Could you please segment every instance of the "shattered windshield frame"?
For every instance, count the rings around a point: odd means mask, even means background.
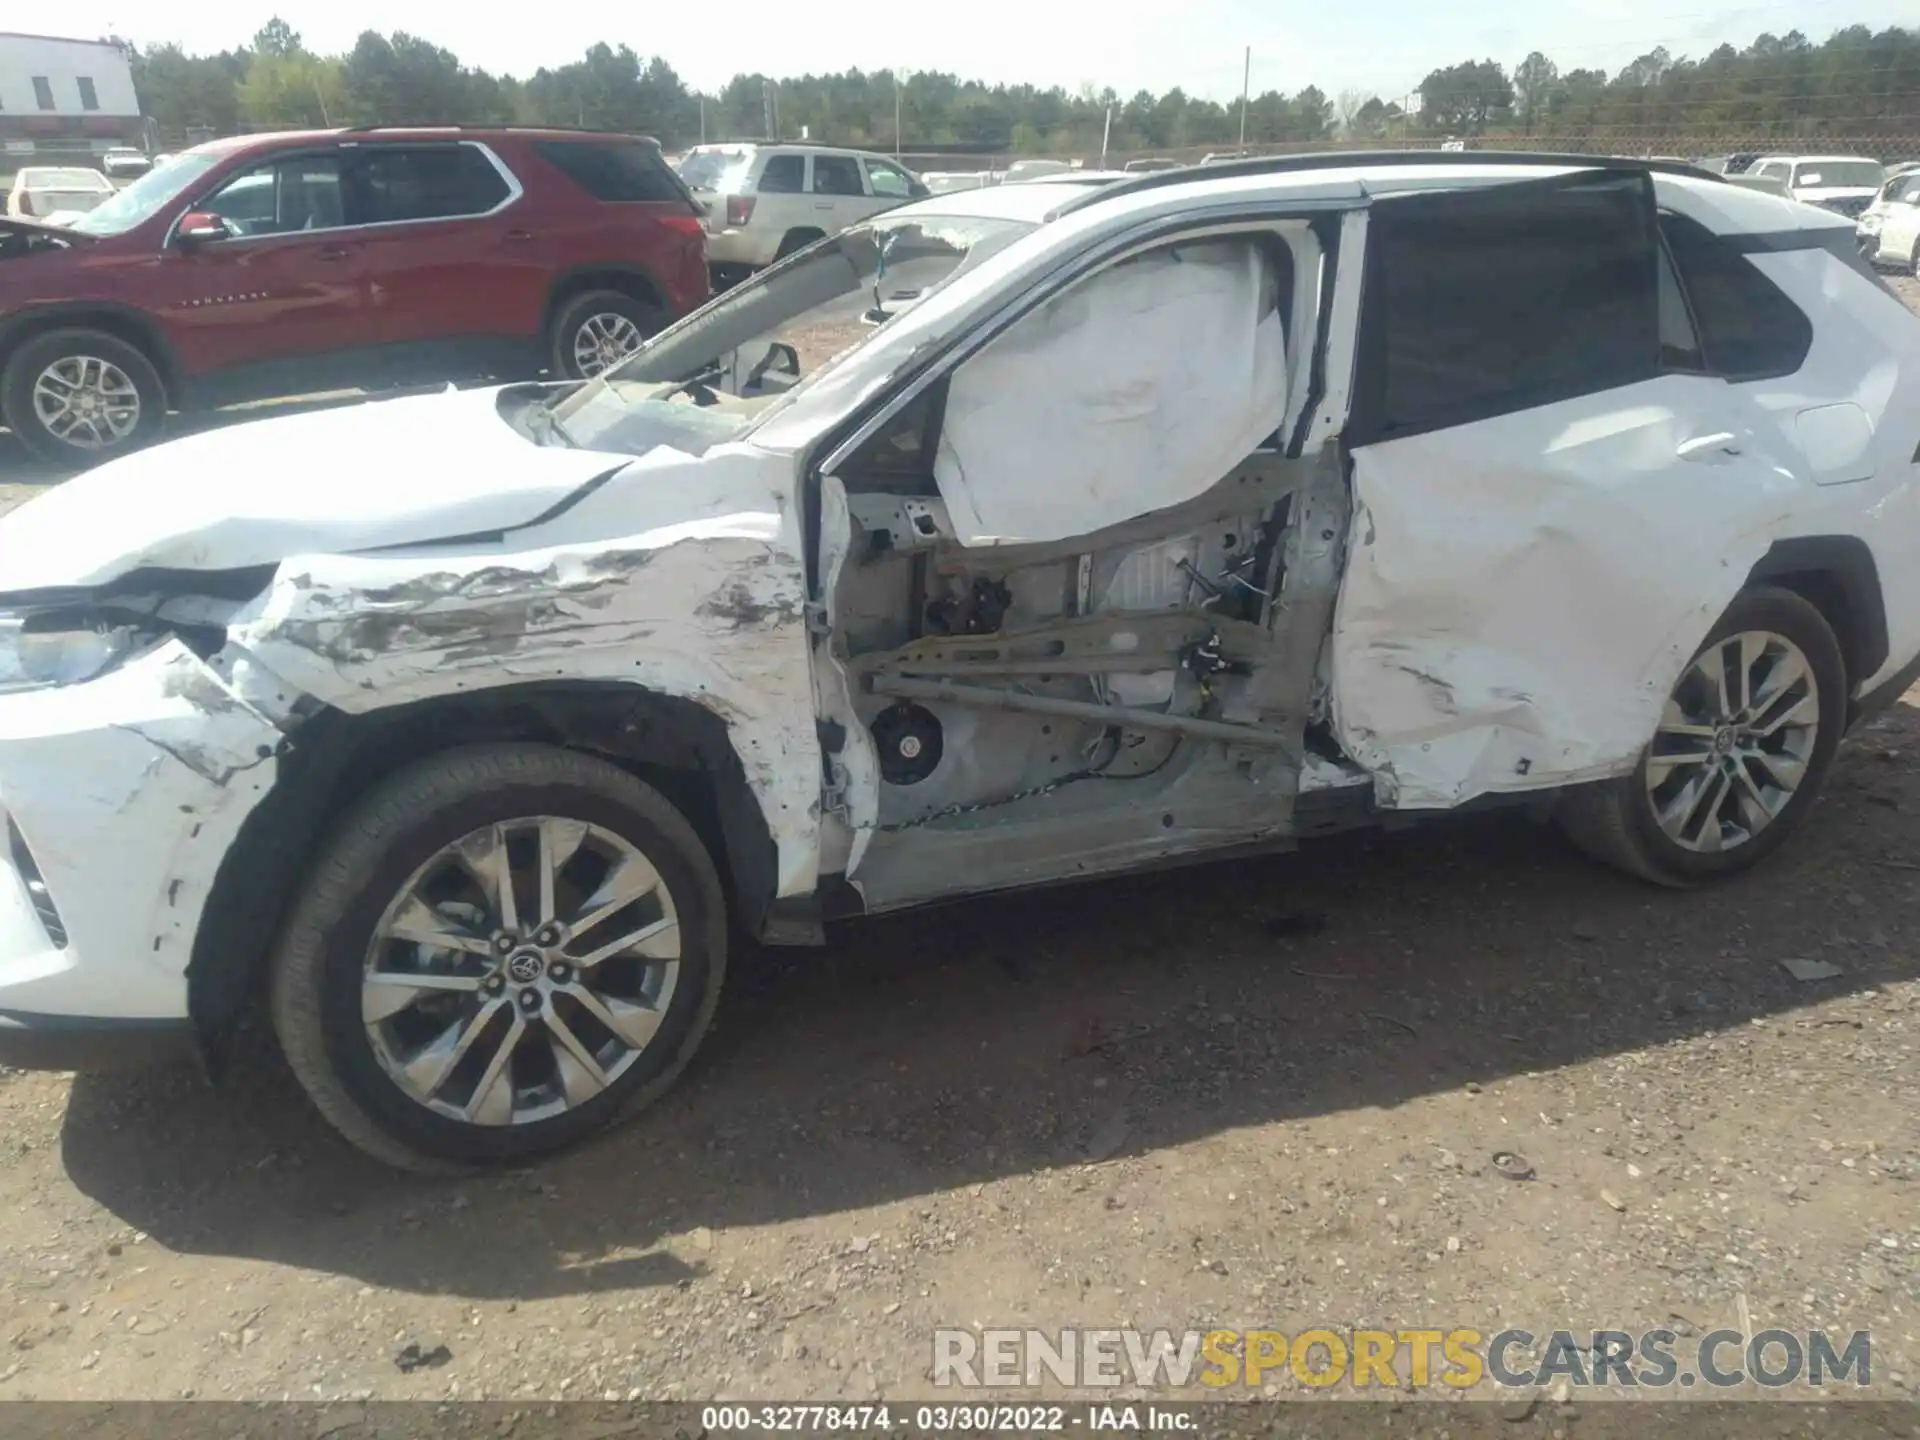
[[[628,449],[617,436],[622,420],[650,411],[658,419],[660,405],[689,403],[735,419],[733,439],[749,432],[779,403],[834,369],[873,338],[880,328],[985,259],[1039,228],[1036,222],[995,217],[891,214],[815,244],[744,282],[657,335],[629,358],[559,401],[552,413],[575,443],[594,448]],[[657,423],[640,427],[658,433]]]

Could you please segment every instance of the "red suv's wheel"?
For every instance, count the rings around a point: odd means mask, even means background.
[[[597,376],[632,354],[662,326],[659,310],[620,292],[602,290],[583,293],[564,302],[555,316],[552,333],[552,369],[557,376],[578,380]]]
[[[25,341],[13,354],[0,377],[0,412],[19,441],[42,459],[66,468],[84,468],[152,440],[164,422],[166,402],[163,385],[155,368],[139,349],[116,336],[90,328],[55,329]]]

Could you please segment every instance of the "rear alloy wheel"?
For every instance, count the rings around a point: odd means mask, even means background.
[[[56,330],[26,341],[13,355],[0,382],[0,408],[9,427],[26,447],[42,459],[65,468],[84,468],[150,440],[164,421],[165,395],[156,369],[138,349],[120,338],[93,329]]]
[[[594,291],[575,297],[564,304],[554,320],[552,365],[555,375],[571,379],[592,379],[617,365],[641,348],[660,325],[660,315],[652,308],[616,291]]]
[[[1804,817],[1826,775],[1846,720],[1846,671],[1837,641],[1820,611],[1791,591],[1754,590],[1739,597],[1684,670],[1669,695],[1654,737],[1630,777],[1569,793],[1560,813],[1563,825],[1575,842],[1599,858],[1661,884],[1691,885],[1747,868],[1777,847]]]
[[[1655,820],[1672,843],[1698,854],[1716,853],[1748,843],[1764,831],[1792,801],[1808,770],[1821,731],[1819,683],[1806,656],[1792,640],[1772,632],[1747,630],[1718,640],[1691,663],[1669,701],[1642,771]]]
[[[495,746],[450,752],[405,772],[362,802],[323,855],[275,960],[274,1018],[292,1066],[325,1115],[363,1150],[406,1168],[435,1169],[523,1159],[578,1140],[660,1093],[690,1057],[711,1017],[724,970],[725,928],[719,881],[688,823],[656,792],[608,762],[542,746]]]

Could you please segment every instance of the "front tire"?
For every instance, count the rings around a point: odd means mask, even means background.
[[[166,394],[157,369],[137,347],[105,331],[77,327],[54,330],[27,340],[11,356],[0,379],[0,413],[18,440],[39,459],[67,469],[82,469],[151,442],[165,424]]]
[[[1593,857],[1654,883],[1675,887],[1695,886],[1747,870],[1778,848],[1805,819],[1825,779],[1844,729],[1848,706],[1848,676],[1838,641],[1819,609],[1791,591],[1762,586],[1738,596],[1683,672],[1665,706],[1659,729],[1629,776],[1568,792],[1556,815],[1568,838]]]
[[[380,784],[352,808],[323,845],[272,959],[271,1004],[275,1028],[291,1067],[323,1115],[356,1147],[402,1169],[448,1172],[522,1161],[565,1147],[642,1108],[660,1095],[688,1063],[711,1022],[726,971],[727,929],[723,891],[708,852],[684,817],[658,792],[606,760],[552,747],[518,744],[461,748],[428,758]]]

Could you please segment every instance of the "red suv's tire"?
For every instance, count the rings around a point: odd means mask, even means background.
[[[80,327],[52,330],[24,341],[13,353],[0,376],[0,413],[18,440],[39,458],[64,468],[81,469],[150,442],[164,426],[166,393],[156,368],[136,346],[103,331]]]
[[[591,378],[632,352],[662,327],[664,317],[657,308],[617,291],[597,290],[582,293],[563,302],[553,318],[550,362],[555,376],[569,379]]]

